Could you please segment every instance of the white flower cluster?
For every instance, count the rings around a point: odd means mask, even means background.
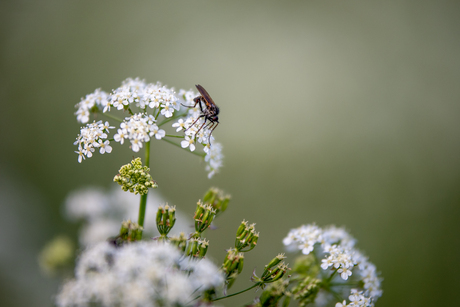
[[[313,224],[309,224],[291,230],[283,240],[283,244],[290,250],[297,249],[306,255],[314,251],[317,256],[323,257],[321,267],[324,271],[333,268],[343,280],[348,280],[354,273],[364,284],[364,294],[368,299],[363,301],[369,302],[370,305],[347,305],[351,307],[358,306],[373,306],[370,302],[375,300],[382,295],[382,291],[380,287],[381,280],[377,274],[376,267],[354,247],[356,241],[345,229],[332,226],[323,229]]]
[[[78,160],[81,163],[85,156],[89,158],[92,157],[92,154],[95,150],[95,148],[100,148],[100,153],[103,154],[106,152],[109,153],[112,151],[112,147],[110,145],[110,141],[104,139],[107,139],[107,133],[109,133],[109,129],[112,129],[116,127],[109,126],[108,122],[103,123],[102,121],[95,122],[88,124],[84,127],[81,128],[80,133],[73,145],[78,145],[78,151],[74,151],[79,155]]]
[[[353,258],[350,250],[345,249],[341,246],[337,245],[333,245],[325,248],[325,251],[329,254],[328,258],[322,259],[321,269],[326,270],[332,266],[335,268],[340,275],[342,279],[347,280],[352,274],[352,270],[356,263]]]
[[[176,97],[173,89],[169,89],[159,83],[153,84],[148,84],[138,78],[134,79],[129,78],[122,83],[122,86],[114,90],[111,94],[109,98],[110,103],[107,108],[103,110],[103,112],[110,111],[110,105],[120,110],[124,109],[133,104],[141,109],[145,109],[148,107],[152,109],[159,109],[161,114],[166,117],[172,117],[175,110],[180,110],[180,104],[178,98]]]
[[[131,205],[139,199],[133,194],[127,193],[116,187],[108,191],[97,188],[89,187],[74,191],[67,197],[64,203],[64,211],[68,219],[72,221],[82,221],[82,225],[79,232],[79,237],[80,245],[84,247],[105,241],[110,237],[114,237],[119,233],[121,225],[121,221],[127,219],[136,220],[138,215],[138,207]],[[156,207],[166,202],[156,193],[151,193],[148,198],[145,218],[144,237],[153,237],[159,235],[156,225]],[[171,234],[188,233],[190,230],[188,226],[193,222],[187,216],[177,209],[176,214],[177,222],[171,232]]]
[[[153,241],[147,242],[143,241],[125,245],[121,247],[116,247],[106,242],[101,243],[87,249],[78,259],[75,272],[75,279],[66,282],[55,299],[57,307],[72,306],[87,306],[95,303],[104,306],[141,306],[145,307],[168,306],[191,306],[195,303],[194,299],[204,291],[222,286],[224,281],[224,277],[218,268],[207,259],[196,260],[184,257],[176,248],[168,244]]]
[[[106,113],[113,108],[118,110],[129,111],[132,116],[124,118],[112,139],[123,145],[125,140],[129,140],[131,149],[136,153],[154,136],[158,141],[166,136],[166,131],[158,127],[181,116],[172,126],[177,132],[184,131],[183,139],[179,146],[195,151],[197,142],[202,144],[205,154],[206,169],[210,179],[222,165],[222,145],[213,142],[212,129],[212,123],[207,123],[198,104],[194,107],[195,103],[193,99],[199,95],[191,90],[179,90],[179,97],[175,94],[174,89],[165,87],[160,83],[147,83],[139,78],[133,79],[127,78],[119,88],[115,89],[109,94],[98,89],[93,93],[88,95],[77,104],[77,120],[82,123],[88,123],[91,113]],[[109,128],[113,129],[107,121],[101,131],[101,121],[81,128],[81,132],[74,144],[78,145],[78,160],[80,164],[84,159],[92,157],[96,147],[100,147],[100,153],[109,153],[113,150],[108,139]],[[174,112],[181,111],[181,105],[188,106],[187,111],[178,114]],[[157,121],[160,115],[165,119],[158,125]],[[135,113],[133,107],[137,107],[140,112]]]
[[[106,92],[99,90],[101,89],[96,89],[94,93],[89,94],[84,98],[82,98],[80,102],[75,106],[78,110],[74,114],[77,115],[77,121],[84,124],[88,122],[90,115],[90,111],[93,107],[97,106],[99,108],[106,108],[109,102],[109,96]]]
[[[349,298],[350,302],[349,304],[346,303],[346,299],[345,301],[336,303],[335,307],[369,307],[374,306],[372,301],[371,298],[369,298],[364,296],[362,291],[358,291],[357,289],[352,289],[350,294],[348,298]]]
[[[155,118],[151,115],[147,115],[143,113],[139,113],[129,117],[125,118],[125,120],[121,123],[119,128],[117,134],[114,135],[114,140],[123,144],[125,139],[129,139],[131,143],[131,147],[134,152],[138,152],[143,146],[143,142],[147,142],[150,141],[150,137],[155,136],[155,138],[159,140],[165,136],[165,132],[163,129],[159,129],[155,122],[156,122]]]
[[[219,169],[222,165],[223,158],[222,149],[222,145],[219,143],[214,143],[206,152],[205,161],[207,164],[205,169],[209,172],[208,174],[208,178],[211,178]]]

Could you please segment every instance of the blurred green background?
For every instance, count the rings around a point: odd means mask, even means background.
[[[112,179],[121,164],[127,163],[134,155],[128,148],[115,145],[113,154],[94,157],[78,165],[73,142],[81,125],[75,121],[74,106],[82,97],[98,88],[109,92],[128,77],[142,77],[148,82],[160,81],[171,87],[189,89],[199,82],[207,89],[221,109],[220,124],[214,135],[224,146],[225,166],[220,173],[210,181],[197,158],[162,142],[153,142],[151,168],[163,197],[191,216],[197,201],[209,186],[218,186],[234,196],[229,210],[217,223],[219,229],[209,234],[211,258],[220,262],[233,242],[236,229],[243,218],[256,223],[261,235],[258,247],[246,256],[245,270],[234,287],[235,291],[247,287],[252,267],[261,266],[283,249],[281,241],[290,229],[308,223],[344,225],[358,240],[358,245],[382,273],[384,294],[376,306],[451,306],[457,304],[460,200],[460,1],[369,1],[1,1],[0,6],[0,97],[1,105],[0,138],[0,218],[3,233],[0,237],[0,306],[51,306],[51,298],[58,286],[58,280],[40,276],[36,256],[45,243],[60,232],[76,236],[77,226],[63,220],[61,207],[66,195],[74,189],[90,185],[113,187]],[[254,292],[222,302],[228,307],[252,300]]]

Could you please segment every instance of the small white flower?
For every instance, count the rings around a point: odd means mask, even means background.
[[[122,144],[124,143],[124,139],[127,138],[127,131],[124,129],[118,129],[118,133],[114,135],[114,139],[116,142],[120,142],[120,144]]]
[[[345,307],[349,306],[346,304],[346,300],[342,300],[344,301],[341,303],[340,302],[336,303],[335,307]]]
[[[141,147],[142,149],[142,142],[138,139],[134,139],[132,140],[131,141],[131,147],[134,152],[138,152]]]
[[[183,130],[187,129],[185,127],[185,123],[183,119],[182,118],[178,120],[179,121],[175,123],[171,126],[174,128],[176,128],[177,126],[176,132],[181,131],[179,130]]]
[[[76,150],[75,153],[79,154],[78,158],[78,162],[81,163],[83,159],[84,160],[85,158],[85,153],[84,153],[82,148],[81,147],[80,145],[77,152]]]
[[[165,137],[165,131],[163,129],[159,129],[158,126],[154,124],[153,126],[152,124],[151,130],[156,139],[160,140],[161,138]]]
[[[165,104],[161,110],[161,115],[162,115],[168,118],[173,116],[174,109],[170,104],[169,102]]]
[[[192,152],[195,150],[194,139],[189,137],[190,136],[185,136],[185,140],[181,141],[181,146],[182,148],[186,148],[189,147]]]
[[[112,148],[109,144],[110,144],[109,140],[104,141],[104,143],[100,138],[99,142],[100,148],[100,153],[103,154],[106,152],[111,154]]]
[[[219,143],[213,143],[211,147],[205,145],[204,150],[207,154],[204,159],[207,164],[205,169],[209,172],[208,174],[208,178],[210,178],[222,167],[223,163],[222,145]]]

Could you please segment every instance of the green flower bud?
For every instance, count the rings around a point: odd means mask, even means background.
[[[187,256],[199,258],[203,258],[206,254],[208,249],[209,243],[210,242],[205,239],[195,238],[191,238],[188,242],[187,248],[185,253]]]
[[[157,228],[161,236],[161,237],[166,238],[168,234],[174,225],[176,221],[175,215],[175,211],[176,211],[174,206],[171,207],[166,204],[164,207],[162,206],[159,207],[156,215],[156,220]]]
[[[205,194],[203,198],[203,203],[211,205],[213,209],[215,209],[217,215],[225,211],[231,198],[230,195],[224,195],[223,191],[217,188],[210,188]]]
[[[209,241],[207,241],[204,239],[199,242],[199,245],[198,252],[199,250],[198,257],[202,258],[205,257],[206,254],[209,246]]]
[[[273,267],[277,265],[283,260],[286,258],[284,254],[279,254],[269,262],[265,267],[264,273],[262,274],[262,278],[264,278]]]
[[[52,276],[64,269],[71,264],[72,259],[74,255],[74,245],[71,239],[64,235],[59,235],[50,242],[48,242],[40,253],[38,258],[39,262],[40,269],[48,275]]]
[[[240,225],[237,231],[237,234],[235,242],[235,248],[239,251],[243,252],[247,252],[253,249],[257,244],[258,239],[260,234],[255,232],[255,224],[248,225],[247,221],[243,221]]]
[[[251,280],[262,284],[275,282],[276,281],[282,278],[288,270],[290,270],[287,265],[283,263],[285,262],[278,263],[275,268],[273,264],[279,262],[280,258],[284,260],[284,255],[280,254],[271,261],[270,261],[269,265],[266,266],[264,271],[261,277],[259,277],[255,274],[255,270],[253,273]]]
[[[182,232],[178,235],[180,236],[176,236],[170,237],[170,243],[177,247],[181,252],[185,253],[187,244],[187,238],[186,238],[184,233]]]
[[[314,302],[319,290],[322,282],[318,279],[308,276],[306,278],[297,284],[297,286],[292,289],[293,297],[294,299],[299,301],[299,306],[305,306],[310,303]]]
[[[289,283],[287,280],[280,280],[271,284],[264,290],[259,299],[260,302],[260,306],[265,307],[278,306],[278,303],[283,296],[288,296],[289,298],[290,294],[287,290]]]
[[[240,274],[243,268],[244,262],[244,254],[239,252],[235,249],[232,248],[228,250],[226,257],[222,266],[223,271],[226,273],[227,279],[234,275],[234,277],[239,274]]]
[[[137,194],[144,195],[148,193],[148,188],[154,188],[158,187],[155,181],[153,181],[149,173],[150,169],[146,166],[142,166],[141,158],[137,158],[132,160],[130,164],[127,164],[121,167],[118,174],[114,177],[114,182],[117,182],[121,187],[123,191],[129,191],[132,193]]]
[[[121,227],[119,235],[116,239],[117,239],[117,245],[121,245],[126,242],[132,242],[140,240],[142,236],[143,227],[141,226],[137,223],[133,222],[130,220],[126,221],[123,221]]]
[[[248,228],[248,222],[244,220],[243,220],[238,229],[236,234],[237,238],[243,233],[246,228]]]
[[[196,233],[193,235],[199,237],[202,232],[208,228],[211,224],[216,214],[216,211],[209,205],[204,205],[203,203],[199,202],[194,216],[195,218],[195,229]]]

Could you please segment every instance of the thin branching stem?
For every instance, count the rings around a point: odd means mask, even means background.
[[[167,139],[164,138],[160,139],[168,143],[176,146],[185,150],[186,150],[186,151],[198,156],[203,157],[205,156],[205,153],[203,153],[193,152],[181,147],[181,145],[173,142]]]
[[[214,299],[213,301],[216,301],[230,297],[235,296],[250,290],[254,288],[263,284],[264,283],[259,282],[250,287],[244,290],[229,295]]]

